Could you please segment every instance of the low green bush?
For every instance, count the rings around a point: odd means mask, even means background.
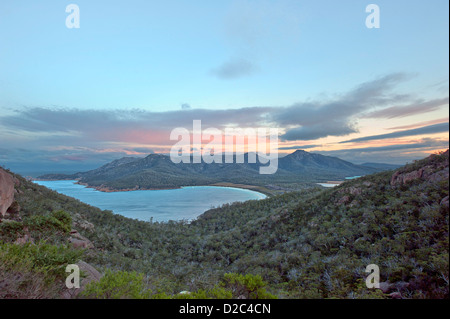
[[[64,241],[68,236],[71,230],[72,218],[67,212],[59,210],[45,215],[33,215],[24,217],[23,222],[15,221],[9,221],[0,223],[0,240],[6,242],[13,242],[27,234],[36,241],[45,240],[49,242],[55,243]]]
[[[145,275],[136,272],[118,271],[113,271],[107,268],[106,272],[98,282],[92,282],[86,286],[85,290],[81,294],[82,297],[98,299],[149,299],[151,291],[145,287],[143,280]]]
[[[68,264],[74,264],[80,259],[83,254],[83,250],[75,250],[69,246],[61,245],[56,246],[42,242],[36,244],[27,243],[22,245],[10,243],[0,243],[0,299],[7,298],[45,298],[58,297],[58,293],[62,291],[65,287],[65,280],[66,276],[65,269]]]

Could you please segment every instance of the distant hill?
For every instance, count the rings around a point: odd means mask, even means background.
[[[366,175],[375,172],[376,169],[364,167],[364,166],[354,164],[336,157],[326,156],[314,153],[310,153],[302,150],[298,150],[284,157],[279,159],[279,168],[293,173],[301,173],[314,172],[314,174],[335,175],[346,175],[343,177],[350,175]]]
[[[278,171],[272,175],[259,175],[259,168],[261,164],[260,158],[256,156],[256,163],[249,163],[249,155],[245,154],[245,163],[214,163],[208,164],[204,162],[198,163],[182,163],[176,164],[172,162],[169,156],[158,154],[151,154],[144,158],[125,157],[111,162],[97,169],[70,175],[58,174],[49,174],[37,177],[40,179],[77,179],[82,184],[102,190],[156,189],[173,188],[184,186],[207,185],[222,182],[252,185],[316,182],[332,180],[341,180],[348,176],[361,176],[384,170],[384,168],[371,167],[353,164],[338,158],[311,153],[299,149],[293,153],[278,159]]]

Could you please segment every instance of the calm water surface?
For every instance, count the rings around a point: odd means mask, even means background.
[[[110,193],[102,192],[76,184],[75,181],[34,181],[39,184],[63,194],[76,198],[83,202],[104,210],[110,210],[118,214],[131,218],[140,220],[149,221],[152,216],[154,221],[183,220],[190,220],[194,219],[207,210],[228,203],[262,199],[266,197],[264,194],[248,190],[235,188],[206,186],[185,187],[180,189],[162,190],[143,190],[123,192],[114,192]]]

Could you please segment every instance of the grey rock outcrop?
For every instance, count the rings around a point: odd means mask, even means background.
[[[6,213],[8,209],[12,204],[14,201],[15,185],[15,181],[14,177],[2,169],[0,167],[0,218],[4,216]]]
[[[78,231],[74,230],[72,230],[70,234],[69,241],[71,243],[74,248],[81,248],[90,249],[94,248],[94,247],[91,241],[85,237],[78,233]]]
[[[449,170],[448,155],[449,151],[448,150],[443,154],[447,156],[447,160],[439,163],[435,163],[431,162],[430,164],[411,171],[398,170],[392,175],[390,183],[391,186],[397,186],[407,184],[415,180],[421,179],[426,181],[435,183],[444,180],[448,180],[449,176]],[[433,155],[429,157],[432,159]]]

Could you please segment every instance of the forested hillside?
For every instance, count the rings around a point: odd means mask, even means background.
[[[161,223],[132,220],[84,204],[74,199],[61,195],[16,176],[19,181],[15,207],[0,225],[0,257],[3,262],[0,284],[5,295],[5,281],[13,281],[16,258],[25,249],[29,260],[40,260],[39,268],[26,263],[19,264],[31,274],[44,273],[45,263],[49,263],[54,272],[52,276],[60,286],[50,288],[64,290],[59,267],[78,259],[86,261],[104,274],[101,289],[88,289],[85,297],[112,297],[108,289],[116,291],[117,282],[112,281],[114,273],[139,290],[139,294],[132,294],[130,289],[121,290],[121,297],[167,298],[180,297],[179,291],[191,291],[182,297],[250,298],[449,298],[449,240],[448,151],[394,170],[382,172],[348,181],[332,189],[312,188],[271,197],[263,200],[232,204],[209,210],[191,223],[184,221]],[[370,264],[378,264],[383,289],[368,289],[365,285],[365,267]],[[54,257],[61,253],[61,259],[39,259],[30,247],[44,247],[40,240],[45,240]],[[80,251],[67,243],[76,229],[86,243]]]
[[[324,182],[330,180],[342,180],[347,176],[364,175],[387,169],[383,167],[378,168],[367,166],[356,165],[338,158],[298,150],[293,153],[278,159],[276,173],[267,175],[260,174],[259,168],[269,164],[261,164],[259,156],[255,157],[256,163],[249,159],[249,154],[244,154],[244,163],[225,163],[224,159],[219,163],[192,163],[173,163],[170,157],[162,154],[151,154],[144,158],[135,158],[127,157],[114,161],[96,169],[71,175],[55,174],[50,174],[38,177],[42,179],[77,179],[82,184],[102,190],[156,189],[167,188],[176,188],[184,186],[190,186],[209,185],[219,183],[230,183],[263,186],[269,184],[276,184],[282,187],[289,187],[302,188],[304,183]]]

